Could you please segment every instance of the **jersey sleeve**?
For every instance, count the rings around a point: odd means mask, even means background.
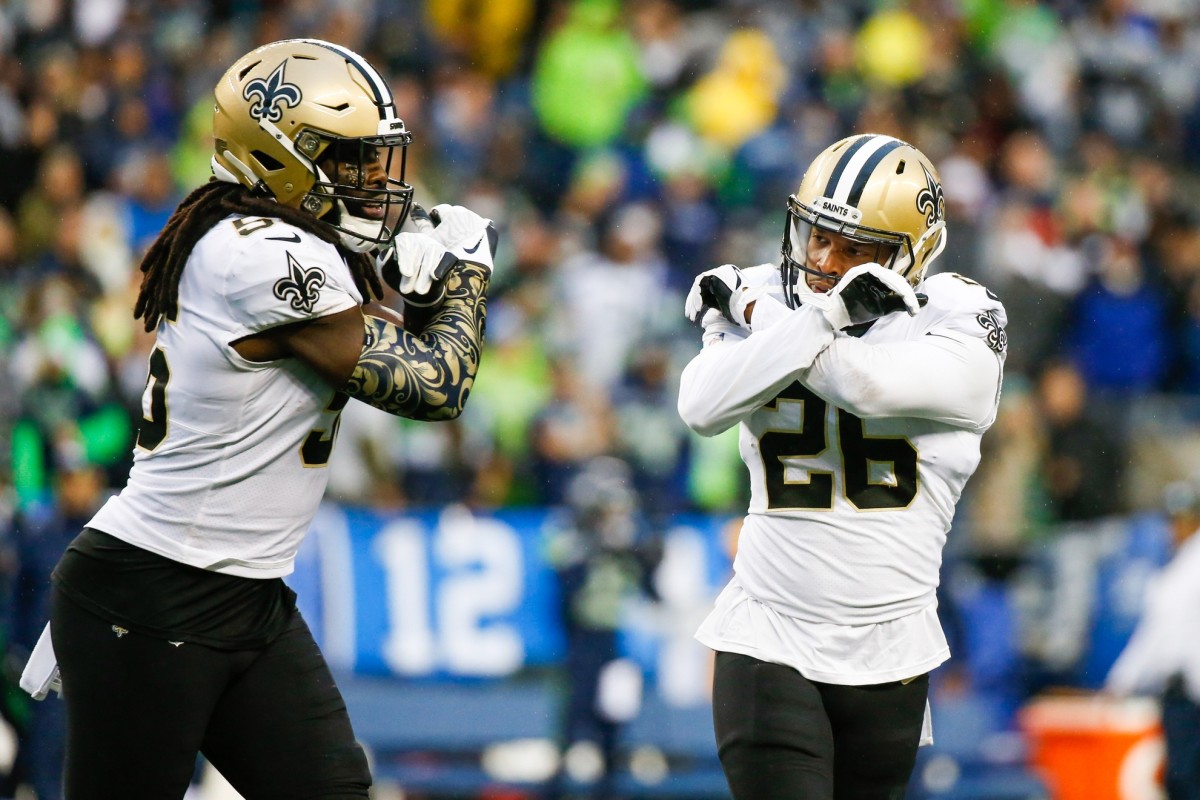
[[[947,273],[927,280],[921,288],[930,296],[929,304],[914,318],[902,336],[859,337],[839,336],[799,379],[822,398],[860,417],[910,417],[933,420],[973,430],[985,430],[995,419],[1006,347],[1004,308],[997,298],[977,283]]]
[[[347,265],[335,247],[291,226],[275,221],[274,225],[230,242],[229,265],[224,274],[224,297],[238,335],[253,333],[284,324],[318,318],[360,305],[362,300]]]
[[[706,336],[706,345],[682,371],[678,403],[679,414],[686,424],[701,435],[713,436],[738,423],[796,379],[798,372],[811,366],[814,360],[834,339],[833,331],[817,310],[805,308],[789,315],[768,329],[743,338],[732,330],[725,331],[720,338]]]

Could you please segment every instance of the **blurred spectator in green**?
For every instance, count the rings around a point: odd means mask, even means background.
[[[498,268],[489,295],[488,356],[481,363],[472,394],[472,410],[464,416],[464,423],[483,431],[490,444],[486,466],[478,475],[475,490],[476,501],[485,506],[530,505],[536,502],[537,492],[530,468],[532,450],[531,430],[535,417],[551,398],[551,342],[545,331],[546,321],[553,307],[554,272],[561,255],[559,231],[530,209],[515,212],[503,241],[511,245],[511,258]]]
[[[533,110],[521,146],[522,159],[520,185],[540,211],[550,217],[557,211],[567,187],[579,187],[580,165],[593,151],[602,150],[626,136],[626,122],[647,89],[638,64],[638,52],[630,36],[619,23],[620,0],[580,0],[561,6],[537,52],[528,83],[529,99],[520,99],[514,114],[525,116],[524,105]]]
[[[637,50],[629,34],[620,24],[621,4],[618,0],[574,0],[563,24],[549,35],[540,48],[532,79],[532,102],[540,126],[554,139],[574,147],[596,147],[610,143],[622,134],[628,113],[645,92],[646,84],[639,65]]]
[[[31,328],[15,345],[9,371],[21,394],[22,401],[11,444],[15,488],[20,506],[45,501],[52,487],[53,476],[50,458],[54,448],[64,441],[81,440],[88,462],[123,473],[132,442],[132,429],[126,409],[112,397],[107,366],[102,350],[87,336],[74,308],[76,300],[69,286],[59,279],[48,279],[32,295],[35,306],[30,313]]]
[[[183,117],[179,136],[173,144],[170,153],[172,175],[176,186],[192,186],[199,185],[206,181],[211,174],[211,155],[213,151],[212,132],[212,111],[214,100],[209,93],[194,102]]]
[[[747,487],[742,475],[744,467],[740,459],[738,434],[736,429],[731,429],[713,437],[694,437],[691,443],[688,483],[688,493],[694,507],[704,512],[727,513],[737,513],[749,501]]]

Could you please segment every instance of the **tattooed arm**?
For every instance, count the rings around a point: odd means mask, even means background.
[[[267,362],[290,357],[304,362],[333,387],[343,387],[340,391],[391,413],[422,420],[452,419],[461,414],[477,371],[484,332],[488,270],[465,261],[447,277],[447,295],[442,305],[433,310],[422,327],[415,329],[363,313],[358,306],[301,323],[278,326],[230,343],[243,358],[253,362]]]
[[[365,317],[366,335],[361,354],[348,383],[342,389],[346,394],[393,414],[420,420],[444,420],[456,418],[464,408],[478,368],[485,327],[488,273],[476,264],[464,263],[448,277],[446,298],[416,335],[390,322],[371,316]]]

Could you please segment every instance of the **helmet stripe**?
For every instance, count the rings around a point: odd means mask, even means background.
[[[868,135],[859,140],[863,146],[856,147],[854,153],[847,153],[843,158],[836,175],[837,179],[836,184],[831,180],[831,186],[826,196],[842,205],[856,205],[861,198],[863,187],[859,186],[857,195],[854,201],[850,201],[851,190],[860,183],[864,184],[879,161],[874,158],[879,151],[886,147],[889,151],[902,143],[893,137],[880,135]],[[865,168],[870,161],[870,168]]]
[[[842,155],[835,166],[830,176],[824,192],[825,197],[833,198],[833,194],[843,172],[846,168],[850,161],[861,148],[874,138],[870,135],[863,135],[850,145]]]
[[[878,149],[869,157],[860,170],[848,196],[847,202],[849,206],[857,207],[871,175],[880,162],[892,151],[903,146],[903,142],[893,139]]]
[[[350,63],[364,76],[374,95],[376,104],[382,108],[390,109],[388,116],[395,116],[394,104],[390,89],[385,81],[368,62],[355,52],[335,44],[323,40],[313,39],[304,39],[303,41],[329,49],[337,53],[343,57]]]

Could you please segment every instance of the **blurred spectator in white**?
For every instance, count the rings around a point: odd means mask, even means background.
[[[986,284],[990,282],[985,274],[985,259],[981,239],[984,227],[995,200],[995,191],[985,165],[987,156],[978,140],[969,140],[960,143],[937,164],[944,185],[948,219],[955,220],[954,246],[946,249],[937,266],[939,272],[956,272]],[[1004,296],[1005,302],[1011,302],[1010,298]]]
[[[1155,32],[1138,13],[1134,3],[1129,0],[1103,0],[1091,4],[1071,25],[1072,38],[1080,56],[1080,91],[1082,122],[1086,130],[1102,130],[1124,145],[1135,145],[1144,138],[1153,119],[1154,92],[1141,80],[1153,63],[1158,44]]]
[[[592,389],[609,391],[619,379],[632,355],[649,334],[667,327],[674,328],[679,297],[667,291],[666,268],[660,252],[662,225],[657,209],[647,204],[630,204],[620,208],[603,224],[599,251],[583,251],[564,263],[556,277],[555,334],[571,351],[583,378]]]
[[[1195,612],[1200,606],[1200,537],[1194,535],[1200,526],[1200,476],[1169,485],[1164,494],[1164,509],[1169,522],[1175,554],[1147,588],[1142,614],[1135,632],[1108,675],[1106,689],[1119,695],[1148,694],[1160,697],[1166,752],[1165,782],[1168,800],[1197,800],[1200,796],[1200,691],[1200,616]]]

